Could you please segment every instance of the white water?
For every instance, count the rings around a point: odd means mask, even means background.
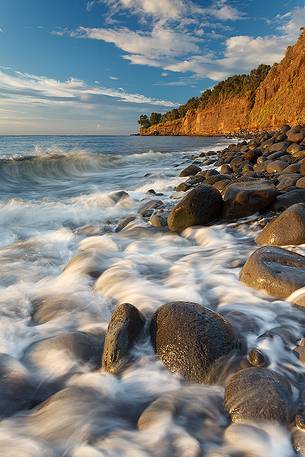
[[[241,284],[238,278],[241,266],[255,247],[254,240],[257,224],[254,217],[243,223],[188,229],[180,236],[159,231],[149,226],[136,212],[149,199],[161,199],[168,204],[173,204],[174,187],[180,182],[179,172],[198,152],[219,149],[226,141],[202,139],[202,144],[178,145],[168,153],[158,151],[162,138],[135,152],[127,144],[125,153],[120,154],[115,139],[108,140],[107,148],[113,147],[114,153],[92,151],[74,146],[68,150],[55,145],[49,138],[43,148],[40,144],[32,151],[33,159],[15,161],[23,154],[2,155],[10,159],[0,163],[1,189],[0,216],[0,357],[0,399],[6,396],[9,404],[17,403],[17,408],[0,423],[0,455],[7,457],[61,456],[82,457],[195,457],[205,455],[210,457],[234,455],[285,457],[293,455],[289,432],[271,424],[230,425],[223,408],[223,383],[226,367],[219,386],[190,385],[166,370],[153,354],[149,340],[135,347],[136,361],[119,378],[105,373],[84,357],[77,357],[75,347],[56,339],[57,335],[80,331],[98,336],[104,333],[116,303],[130,302],[148,316],[161,305],[169,301],[182,300],[197,302],[223,314],[246,339],[250,347],[259,347],[269,356],[271,368],[290,378],[304,369],[280,336],[256,338],[273,328],[288,329],[294,341],[302,337],[305,316],[286,302],[276,301]],[[120,220],[131,215],[137,216],[122,232],[114,233],[114,228]],[[22,406],[22,399],[28,397],[28,390],[35,395],[37,405]],[[137,426],[138,417],[154,400],[159,407],[143,416]],[[43,301],[41,315],[32,320],[33,312]],[[115,191],[127,191],[129,196],[119,199]],[[164,195],[156,197],[146,193],[150,188]],[[91,270],[100,274],[97,280],[88,275]],[[38,405],[48,397],[48,402]]]

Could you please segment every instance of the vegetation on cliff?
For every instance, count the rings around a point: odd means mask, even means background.
[[[154,125],[183,118],[190,111],[194,111],[198,109],[203,109],[221,102],[233,96],[240,95],[247,95],[250,109],[254,106],[256,91],[269,72],[271,67],[263,64],[253,70],[248,74],[234,75],[217,84],[211,89],[207,89],[198,97],[194,97],[190,99],[184,104],[163,114],[154,112],[149,116],[145,115],[141,115],[138,121],[141,127],[146,128],[146,129]]]

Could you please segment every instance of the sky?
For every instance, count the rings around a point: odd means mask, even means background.
[[[305,0],[42,0],[0,0],[0,134],[129,134],[138,131],[137,120],[139,116],[153,111],[164,112],[184,102],[232,74],[247,72],[262,63],[272,64],[281,60],[287,46],[295,42],[300,33],[300,27],[305,26]]]

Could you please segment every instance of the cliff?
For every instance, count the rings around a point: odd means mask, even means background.
[[[285,56],[279,64],[274,64],[266,77],[256,89],[254,103],[250,103],[251,94],[234,95],[223,98],[206,107],[200,107],[194,110],[189,110],[184,117],[173,121],[162,122],[146,129],[140,128],[141,135],[214,135],[237,133],[241,131],[252,131],[274,129],[288,123],[292,125],[305,123],[305,30],[294,46],[288,48]]]
[[[236,96],[222,101],[203,110],[199,110],[188,112],[184,118],[155,125],[147,129],[141,129],[140,132],[143,135],[214,135],[228,134],[234,132],[238,132],[244,129],[245,121],[248,122],[249,110],[249,101],[247,96]]]

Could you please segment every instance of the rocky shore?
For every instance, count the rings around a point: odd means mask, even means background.
[[[265,132],[229,145],[228,139],[178,154],[149,152],[159,164],[154,171],[149,162],[141,162],[135,186],[119,185],[106,194],[89,194],[73,214],[76,218],[67,226],[66,213],[75,201],[74,196],[60,212],[66,225],[52,234],[14,242],[1,250],[0,260],[10,264],[3,272],[4,279],[12,281],[12,263],[25,256],[29,263],[22,263],[15,293],[9,281],[2,309],[7,312],[10,302],[17,314],[16,329],[3,339],[9,345],[20,325],[19,293],[25,290],[24,328],[20,344],[13,352],[9,347],[0,354],[0,441],[5,455],[89,457],[127,455],[149,457],[266,457],[292,457],[296,452],[305,455],[305,164],[305,126],[285,126],[277,131]],[[130,181],[137,157],[128,157],[115,168],[116,175]],[[36,284],[24,285],[25,271],[37,261],[39,254],[44,265],[37,269]],[[99,164],[95,156],[82,155],[81,170],[91,161],[94,174]],[[102,197],[109,212],[102,220],[100,201]],[[28,170],[28,161],[17,160],[15,167]],[[89,218],[85,208],[93,202],[95,217]],[[66,179],[66,161],[72,161],[69,155],[50,159],[64,162]],[[11,330],[11,321],[3,319],[5,329]],[[52,263],[55,255],[61,255],[55,269]],[[42,159],[48,169],[50,157]],[[107,172],[115,167],[110,160]],[[43,267],[53,266],[41,275]],[[48,244],[57,241],[53,250]],[[81,203],[85,198],[81,187]]]
[[[287,300],[302,309],[305,305],[305,256],[295,252],[295,247],[305,243],[305,126],[290,127],[286,125],[276,132],[258,134],[253,139],[233,144],[221,151],[199,154],[179,175],[188,178],[177,186],[171,208],[163,204],[162,196],[157,196],[140,209],[141,216],[151,225],[161,230],[179,233],[192,226],[206,226],[224,221],[229,224],[253,216],[258,220],[261,227],[256,239],[257,247],[240,270],[240,281],[277,299]],[[233,423],[246,423],[250,421],[276,421],[291,430],[296,450],[305,453],[305,433],[304,376],[297,376],[289,380],[269,367],[271,362],[263,351],[255,347],[248,348],[245,341],[222,315],[195,303],[185,302],[173,302],[162,305],[148,321],[132,304],[119,305],[113,315],[106,334],[102,367],[109,372],[118,374],[130,361],[131,348],[149,333],[154,351],[168,369],[183,376],[188,381],[199,383],[222,383],[219,377],[219,366],[229,363],[230,375],[225,377],[225,389],[224,406]],[[290,349],[301,362],[305,361],[304,341],[299,341]],[[150,420],[150,415],[145,410],[138,423],[144,428]],[[279,336],[289,345],[289,329],[279,332]],[[124,223],[117,228],[122,230]]]

